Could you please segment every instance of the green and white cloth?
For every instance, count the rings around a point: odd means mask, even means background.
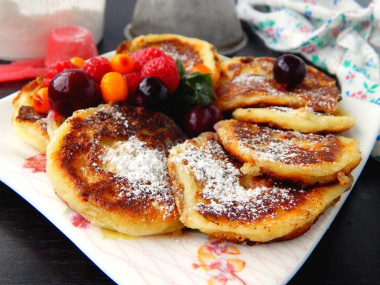
[[[351,97],[371,102],[380,105],[380,67],[379,63],[380,41],[380,0],[372,1],[368,7],[363,8],[355,1],[349,0],[242,0],[238,0],[236,6],[238,17],[250,24],[253,30],[265,43],[268,47],[276,51],[298,53],[318,67],[337,77],[343,96]],[[380,129],[376,143],[371,155],[380,161]]]

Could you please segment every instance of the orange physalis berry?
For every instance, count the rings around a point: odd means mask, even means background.
[[[110,61],[110,64],[113,70],[122,74],[126,74],[127,73],[132,72],[133,68],[133,64],[134,65],[132,60],[128,55],[124,54],[117,54],[113,56]]]
[[[128,90],[127,83],[123,76],[120,73],[116,72],[107,72],[103,77],[100,84],[101,91],[103,100],[107,103],[113,101],[113,102],[124,101],[127,99],[128,94]]]
[[[72,57],[70,60],[70,62],[77,66],[79,68],[81,68],[85,63],[84,59],[80,57]]]
[[[48,113],[49,110],[51,110],[51,106],[48,100],[48,88],[46,87],[42,87],[44,88],[41,88],[35,92],[32,98],[32,103],[34,108],[37,112],[44,113]]]
[[[218,81],[218,79],[219,79],[217,75],[212,73],[211,69],[207,66],[203,64],[199,64],[195,66],[190,70],[190,73],[199,72],[205,74],[210,74],[211,77],[214,83]]]
[[[199,64],[195,66],[190,70],[190,73],[199,72],[204,74],[211,73],[211,72],[210,68],[203,64]]]

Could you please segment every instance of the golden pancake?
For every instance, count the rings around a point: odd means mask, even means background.
[[[327,185],[305,188],[273,180],[269,178],[261,178],[244,175],[239,171],[239,164],[226,152],[218,141],[217,136],[212,133],[204,133],[197,138],[185,142],[171,149],[168,161],[169,172],[178,187],[175,193],[176,202],[180,213],[180,219],[187,227],[196,229],[222,239],[240,243],[242,242],[257,243],[295,238],[306,232],[317,219],[327,208],[336,203],[344,192],[350,189],[352,182],[352,176],[344,186],[338,183]]]
[[[239,108],[258,106],[285,106],[294,108],[309,107],[316,111],[330,113],[334,113],[341,93],[335,84],[335,80],[308,64],[306,75],[302,82],[290,90],[284,89],[273,77],[273,65],[276,59],[267,57],[256,58],[250,57],[236,57],[222,62],[222,69],[220,78],[215,89],[216,99],[215,105],[222,111],[230,111]]]
[[[361,159],[359,144],[356,140],[341,136],[329,135],[307,134],[291,131],[278,130],[245,122],[241,122],[234,120],[225,120],[217,123],[214,127],[223,145],[229,153],[242,162],[246,163],[242,170],[245,174],[250,172],[267,174],[276,178],[298,182],[304,184],[329,183],[339,179],[342,184],[347,182],[346,175],[360,163]]]
[[[271,127],[292,130],[304,133],[336,133],[348,130],[354,125],[355,121],[346,111],[339,107],[334,114],[327,114],[314,112],[312,109],[307,107],[296,109],[285,107],[277,107],[255,108],[239,108],[233,111],[232,116],[235,120],[261,124],[267,124]]]
[[[44,86],[44,77],[38,77],[23,87],[14,99],[12,103],[14,108],[12,118],[12,125],[15,132],[20,138],[37,149],[41,153],[45,153],[46,147],[49,140],[47,129],[47,122],[46,118],[48,115],[37,112],[32,105],[32,98],[34,93],[39,89]]]
[[[118,53],[123,53],[130,54],[138,50],[149,47],[152,47],[160,49],[165,52],[165,54],[175,59],[180,59],[188,73],[195,65],[203,64],[210,68],[212,78],[216,79],[219,78],[220,70],[220,58],[217,53],[215,47],[206,41],[195,38],[191,38],[179,35],[171,34],[149,34],[134,38],[132,41],[125,41],[119,45],[116,51]]]
[[[183,140],[183,134],[173,121],[161,113],[149,111],[143,108],[137,108],[126,105],[100,105],[99,107],[76,111],[55,132],[47,148],[47,173],[58,196],[73,209],[93,224],[134,236],[157,234],[175,231],[182,228],[172,192],[172,182],[169,176],[166,163],[168,151],[175,143]]]
[[[40,76],[23,87],[12,102],[13,106],[12,123],[13,128],[16,134],[23,140],[34,147],[39,153],[46,153],[46,147],[50,137],[56,128],[57,128],[62,124],[65,119],[65,117],[55,112],[49,112],[48,114],[40,113],[33,108],[32,100],[34,93],[44,86],[44,76]]]

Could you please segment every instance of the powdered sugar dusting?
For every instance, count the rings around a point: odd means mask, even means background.
[[[273,161],[292,164],[297,164],[305,166],[321,162],[329,161],[333,161],[336,151],[338,143],[337,139],[332,135],[325,136],[316,134],[304,134],[294,131],[285,131],[273,129],[266,127],[253,126],[245,123],[239,122],[239,126],[236,130],[236,137],[239,147],[239,151],[244,153],[253,160],[268,161]]]
[[[184,54],[182,54],[178,53],[175,49],[170,49],[172,50],[165,49],[167,50],[162,50],[166,53],[165,54],[173,58],[174,59],[178,59],[182,61],[183,62],[188,62],[189,60],[189,59],[188,55]],[[189,69],[193,68],[193,64],[192,64],[188,66],[187,65],[187,69]]]
[[[249,85],[253,83],[258,83],[258,82],[262,83],[267,80],[266,77],[252,74],[245,73],[243,74],[242,74],[233,78],[232,83],[242,85]]]
[[[124,193],[127,197],[132,197],[132,193],[136,199],[138,199],[145,195],[148,195],[159,202],[169,204],[165,210],[169,212],[174,210],[174,201],[168,181],[169,178],[167,166],[167,158],[164,152],[157,150],[148,148],[145,142],[143,142],[134,136],[132,136],[126,141],[118,142],[114,147],[107,149],[103,157],[103,162],[111,165],[116,174],[127,179],[131,185],[131,191]]]
[[[270,78],[269,78],[265,76],[246,73],[244,73],[235,77],[234,77],[230,83],[226,83],[229,85],[237,86],[244,89],[245,90],[257,90],[263,93],[271,96],[275,96],[284,94],[284,92],[275,87],[271,84]]]
[[[220,145],[216,142],[208,142],[203,148],[199,148],[193,145],[188,144],[186,149],[176,157],[177,162],[184,161],[187,168],[193,175],[196,180],[203,186],[202,197],[210,203],[201,202],[197,204],[195,209],[201,213],[215,215],[223,215],[233,220],[238,219],[248,222],[254,221],[264,215],[268,218],[276,216],[272,209],[275,207],[280,207],[284,209],[290,208],[294,202],[294,198],[290,193],[292,189],[283,187],[275,186],[268,187],[264,185],[260,184],[247,188],[243,187],[240,183],[240,179],[242,175],[238,168],[231,163]]]
[[[173,40],[164,41],[160,41],[158,46],[157,47],[163,51],[167,55],[175,59],[177,59],[181,60],[184,65],[185,69],[189,72],[193,67],[201,63],[202,63],[197,52],[188,44],[173,39]]]
[[[220,101],[231,103],[235,107],[240,106],[244,98],[252,98],[247,105],[271,104],[279,104],[279,102],[268,101],[268,97],[280,96],[284,96],[281,104],[285,104],[291,107],[298,107],[305,106],[313,108],[313,110],[331,113],[336,109],[337,103],[340,93],[333,80],[324,82],[319,77],[319,73],[311,73],[305,77],[302,83],[289,90],[286,89],[277,82],[270,73],[269,67],[255,68],[245,73],[241,73],[237,75],[233,75],[216,89],[217,97]],[[240,96],[244,97],[236,100]]]

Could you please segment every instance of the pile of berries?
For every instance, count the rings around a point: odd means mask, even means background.
[[[135,52],[129,56],[125,54],[116,54],[109,60],[104,57],[97,57],[85,61],[77,56],[67,61],[60,61],[50,67],[45,78],[45,86],[37,91],[32,98],[33,106],[38,112],[47,113],[52,110],[65,116],[69,116],[76,110],[96,106],[104,102],[127,102],[132,105],[143,107],[154,110],[164,111],[167,106],[174,107],[168,102],[180,85],[180,75],[175,61],[161,50],[154,48],[146,48]],[[181,114],[188,121],[180,125],[189,126],[188,135],[196,135],[196,130],[203,132],[207,124],[207,131],[215,120],[215,107],[207,106],[202,110],[198,107],[193,109],[192,114]],[[221,118],[220,112],[216,115]]]

